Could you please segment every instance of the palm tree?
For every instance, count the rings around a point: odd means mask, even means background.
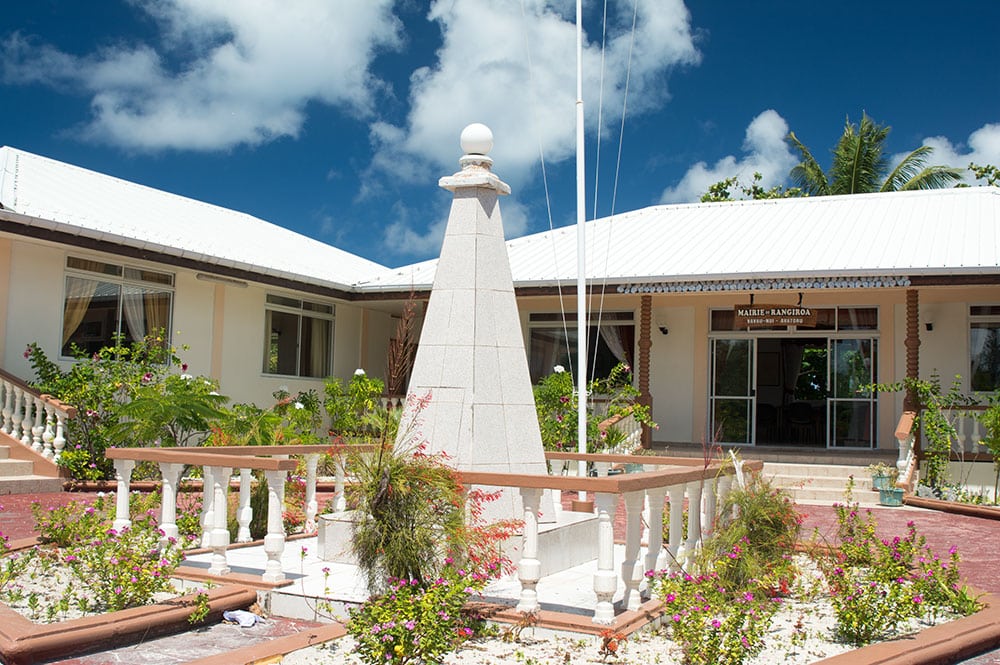
[[[924,166],[933,150],[930,146],[921,146],[907,155],[890,171],[889,160],[882,150],[891,127],[877,124],[864,112],[860,126],[851,123],[848,117],[842,135],[833,151],[833,160],[829,172],[825,173],[810,152],[791,131],[786,139],[801,153],[802,161],[789,172],[791,180],[808,195],[828,195],[940,188],[951,186],[961,180],[963,170],[945,166]]]

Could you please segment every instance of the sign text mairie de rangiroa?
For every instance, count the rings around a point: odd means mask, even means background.
[[[800,326],[814,326],[816,322],[816,313],[809,307],[786,305],[757,304],[753,305],[737,305],[734,309],[735,318],[734,329],[795,325]]]

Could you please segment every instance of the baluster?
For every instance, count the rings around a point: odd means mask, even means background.
[[[211,543],[211,531],[214,525],[214,468],[206,466],[203,469],[202,509],[200,519],[202,530],[201,547],[206,548],[210,547]]]
[[[644,563],[645,571],[665,569],[665,554],[663,544],[663,515],[665,500],[667,493],[667,487],[657,487],[646,490],[646,501],[648,505],[648,516],[647,520],[648,528],[646,537],[647,551]]]
[[[726,474],[717,478],[717,498],[719,506],[725,506],[726,500],[732,489],[733,476]],[[726,515],[720,509],[717,526],[721,527],[731,521],[732,515]]]
[[[692,561],[701,543],[702,533],[701,511],[703,480],[687,483],[688,504],[687,537],[685,544],[685,561]]]
[[[32,447],[32,430],[33,420],[34,396],[26,390],[23,394],[23,418],[21,424],[21,431],[20,440],[23,445],[30,448]]]
[[[593,623],[608,624],[614,622],[614,614],[613,597],[617,587],[617,576],[614,571],[614,539],[612,519],[611,515],[614,513],[617,494],[596,493],[595,504],[598,516],[598,569],[594,575],[594,589],[597,600],[593,619]]]
[[[971,439],[971,446],[966,448],[964,452],[978,452],[983,433],[982,424],[977,417],[976,418],[974,413],[968,413],[967,417],[971,419],[973,424],[973,431]]]
[[[36,451],[42,452],[44,456],[50,458],[54,455],[51,450],[46,450],[43,444],[42,436],[44,429],[43,423],[44,419],[44,403],[41,399],[35,398],[35,402],[34,425],[31,430],[32,436],[32,448]]]
[[[683,506],[685,490],[685,484],[669,486],[668,493],[670,505],[670,516],[667,552],[669,556],[667,568],[672,572],[676,572],[682,559],[685,555],[683,539]],[[658,569],[664,567],[658,565]]]
[[[702,529],[703,537],[709,537],[714,531],[714,524],[716,516],[717,483],[715,479],[708,479],[706,490],[704,494],[702,521]]]
[[[518,564],[518,575],[521,586],[519,601],[516,608],[518,612],[529,613],[536,612],[540,607],[537,595],[537,584],[540,579],[541,562],[538,558],[538,515],[542,493],[542,489],[521,487],[520,492],[523,508],[523,545],[522,554]]]
[[[22,400],[22,389],[15,385],[14,388],[14,393],[11,419],[12,427],[9,433],[13,438],[19,439],[21,434],[21,425],[23,418],[22,408],[21,404]]]
[[[344,512],[346,509],[346,499],[344,491],[345,481],[345,473],[346,455],[339,454],[335,463],[335,481],[333,503],[333,508],[334,512]]]
[[[211,562],[208,572],[217,575],[227,575],[230,571],[226,555],[226,549],[230,543],[230,537],[228,529],[228,494],[231,469],[224,467],[212,467],[213,482],[211,490],[213,494],[213,523],[210,534]]]
[[[644,492],[628,492],[624,494],[624,500],[626,512],[625,554],[621,567],[621,576],[625,586],[623,605],[627,610],[637,610],[641,603],[639,587],[644,578],[640,563],[641,512],[643,507]]]
[[[252,541],[252,536],[249,528],[253,515],[253,511],[251,503],[252,485],[252,473],[250,468],[240,468],[240,475],[239,504],[237,514],[238,531],[236,542],[242,543]]]
[[[951,411],[952,420],[958,420],[956,431],[960,450],[964,451],[968,449],[967,444],[967,437],[966,433],[968,420],[962,412],[957,412]]]
[[[179,530],[176,523],[176,515],[177,495],[179,478],[184,466],[180,463],[174,463],[160,462],[158,465],[160,470],[162,482],[161,515],[159,528],[164,532],[160,543],[166,546],[171,539],[176,541],[179,536]]]
[[[65,426],[66,416],[62,413],[56,413],[56,429],[54,437],[52,441],[53,451],[53,459],[57,462],[67,442],[65,436],[66,427]]]
[[[13,411],[13,386],[8,380],[1,380],[0,385],[4,394],[3,408],[2,410],[3,422],[0,430],[9,435],[12,431],[13,425],[12,419]]]
[[[285,576],[281,568],[281,557],[285,544],[285,536],[282,515],[284,499],[285,472],[280,470],[268,471],[264,472],[268,486],[268,507],[267,534],[264,540],[264,549],[267,556],[267,560],[262,578],[264,582],[275,583],[285,580]]]
[[[53,443],[55,436],[55,422],[56,416],[54,407],[49,404],[45,404],[45,427],[42,435],[43,443],[43,449],[48,450],[53,450]],[[55,460],[55,455],[53,452],[53,457]]]
[[[317,530],[316,516],[318,512],[318,504],[316,498],[317,468],[320,455],[318,453],[305,455],[306,466],[305,507],[305,533],[315,533]]]
[[[116,518],[113,523],[113,528],[117,531],[131,527],[129,496],[130,477],[135,466],[135,461],[126,459],[114,459],[113,463],[116,473],[117,488],[116,499]]]

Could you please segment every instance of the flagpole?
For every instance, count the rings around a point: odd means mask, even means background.
[[[586,246],[585,237],[585,185],[584,124],[582,70],[583,36],[582,22],[582,0],[576,0],[577,61],[576,140],[577,274],[577,381],[578,409],[577,420],[578,452],[587,453],[587,354],[588,350],[587,337],[587,327],[585,261]],[[587,463],[581,459],[578,463],[578,474],[582,477],[586,476]],[[579,501],[586,501],[586,491],[579,491]]]

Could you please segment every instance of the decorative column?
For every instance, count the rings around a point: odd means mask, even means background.
[[[598,515],[598,545],[597,570],[594,575],[594,588],[597,599],[593,620],[594,623],[605,624],[611,624],[614,620],[613,596],[617,588],[617,577],[614,571],[614,539],[612,519],[615,509],[617,494],[598,493],[595,498],[596,508]]]
[[[13,392],[13,406],[11,420],[12,428],[9,434],[16,439],[20,439],[21,433],[21,425],[23,418],[22,405],[22,389],[15,385]]]
[[[643,506],[644,492],[628,492],[624,494],[624,500],[626,512],[625,554],[621,567],[621,576],[625,586],[623,605],[627,610],[637,610],[641,603],[639,587],[644,578],[640,563],[641,514]]]
[[[212,467],[213,481],[212,485],[213,501],[213,523],[210,535],[210,546],[212,550],[211,563],[208,572],[217,575],[227,575],[230,571],[226,555],[226,549],[230,543],[230,537],[228,529],[228,492],[231,469],[224,467]]]
[[[318,512],[318,504],[316,498],[317,468],[320,454],[305,454],[306,468],[306,481],[304,501],[305,503],[305,524],[304,529],[306,533],[317,533],[317,527],[316,516]]]
[[[211,531],[214,525],[214,467],[203,466],[202,501],[202,509],[200,519],[202,530],[201,547],[206,548],[211,547]]]
[[[247,468],[240,468],[240,486],[239,490],[237,516],[238,531],[236,541],[240,543],[250,542],[252,538],[249,526],[253,516],[253,512],[251,504],[252,486],[253,481],[251,469]]]
[[[702,527],[703,533],[706,537],[711,535],[714,531],[714,523],[716,515],[717,483],[716,479],[710,479],[706,488],[707,491],[704,496],[702,516]]]
[[[685,555],[683,539],[683,504],[685,492],[685,484],[669,486],[668,493],[670,505],[670,515],[667,551],[670,559],[668,567],[671,572],[677,572],[680,562]]]
[[[285,535],[282,514],[284,500],[286,472],[282,470],[264,471],[268,487],[267,526],[267,533],[264,540],[264,549],[267,556],[267,560],[262,578],[264,582],[274,583],[283,581],[285,577],[281,567],[281,557],[285,544]]]
[[[131,526],[129,498],[129,489],[131,474],[135,465],[135,461],[126,459],[114,459],[113,464],[115,468],[117,485],[116,500],[116,518],[113,523],[113,529],[120,531]]]
[[[345,472],[346,456],[341,454],[335,464],[335,481],[333,503],[333,508],[334,512],[344,512],[346,508],[345,483]]]
[[[652,324],[651,309],[652,296],[648,295],[641,296],[640,321],[638,376],[639,403],[652,408],[652,398],[649,387],[650,381],[650,354],[651,344],[650,329]],[[648,449],[652,447],[652,429],[647,425],[642,426],[642,447]]]
[[[179,477],[184,467],[182,463],[175,463],[159,462],[162,481],[161,515],[159,528],[163,531],[163,541],[176,540],[179,536],[179,530],[176,524],[176,501]]]
[[[0,384],[3,389],[4,396],[3,409],[2,408],[3,423],[0,430],[7,434],[11,433],[13,425],[12,421],[13,407],[13,385],[4,379]]]
[[[644,571],[665,569],[665,554],[663,544],[663,513],[665,500],[667,493],[666,487],[649,488],[646,492],[646,497],[649,509],[647,523],[648,527],[647,538],[647,551],[644,563]]]
[[[53,455],[52,451],[45,450],[43,443],[42,435],[44,431],[44,404],[41,400],[36,398],[35,401],[34,424],[31,430],[32,436],[32,448],[36,451],[42,452],[43,455],[51,459]]]
[[[906,379],[919,379],[919,347],[921,343],[919,337],[919,293],[917,289],[907,289],[906,294],[906,337],[904,343],[906,351]],[[912,391],[907,391],[904,401],[904,410],[919,412],[920,405],[916,394]]]
[[[53,451],[53,457],[55,457],[54,445],[56,416],[54,407],[46,403],[45,408],[45,423],[42,435],[43,445],[43,449]]]
[[[688,535],[685,545],[685,556],[687,560],[692,559],[701,543],[702,535],[701,507],[703,488],[703,479],[687,483],[688,505],[688,514],[687,527]]]
[[[523,508],[523,548],[521,557],[518,563],[518,574],[522,589],[516,608],[518,612],[529,613],[536,612],[540,607],[537,595],[537,584],[540,579],[541,562],[538,558],[538,515],[542,493],[542,489],[521,487],[520,492]]]

